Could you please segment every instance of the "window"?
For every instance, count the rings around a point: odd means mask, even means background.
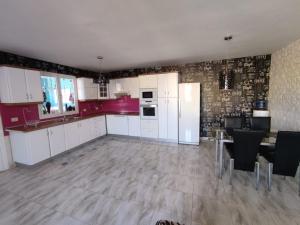
[[[46,118],[64,115],[70,114],[74,114],[78,113],[77,93],[76,78],[72,76],[53,74],[48,73],[41,76],[41,83],[43,94],[44,99],[42,104],[40,104],[39,109],[40,118]]]

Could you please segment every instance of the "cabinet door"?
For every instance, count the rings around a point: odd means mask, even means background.
[[[49,140],[50,145],[50,149],[51,157],[63,152],[66,150],[65,141],[65,136],[64,127],[65,126],[61,125],[59,126],[48,128]]]
[[[46,159],[50,158],[50,149],[49,144],[48,133],[47,129],[42,129],[44,130],[40,130],[27,133],[27,151],[29,158],[28,165],[32,165],[42,161]]]
[[[128,132],[129,136],[134,136],[139,137],[140,135],[140,117],[138,116],[128,116]]]
[[[10,101],[7,103],[23,103],[28,102],[28,98],[29,98],[27,91],[26,85],[26,81],[23,69],[13,68],[6,68],[6,70],[9,82],[10,92]]]
[[[168,136],[167,139],[174,140],[178,140],[178,99],[176,98],[168,98],[168,110],[167,121],[168,126],[167,131]]]
[[[41,85],[40,72],[38,71],[29,70],[25,70],[25,74],[27,89],[28,97],[28,101],[31,102],[41,102],[43,101],[43,97]]]
[[[115,82],[116,87],[116,91],[117,93],[125,91],[124,88],[124,79],[116,79]]]
[[[80,145],[80,134],[78,122],[72,122],[74,123],[69,123],[64,125],[65,134],[66,150],[72,149],[73,148],[79,145]]]
[[[80,134],[80,144],[86,143],[87,142],[91,140],[92,138],[93,140],[91,130],[92,127],[91,124],[91,120],[87,119],[85,120],[83,120],[78,122],[78,126]]]
[[[142,88],[157,88],[157,75],[143,75],[139,76],[139,87]]]
[[[100,137],[106,135],[106,127],[105,116],[102,116],[94,118],[95,135],[95,138]]]
[[[167,82],[168,87],[167,88],[167,97],[172,98],[178,98],[178,73],[169,73],[171,74],[166,74],[167,76],[168,81]]]
[[[133,77],[135,78],[126,78],[122,80],[124,80],[123,83],[124,91],[126,91],[131,97],[132,98],[139,98],[139,82],[138,77]]]
[[[159,74],[158,77],[158,97],[161,98],[165,98],[167,97],[168,79],[168,74]]]
[[[168,131],[168,110],[167,99],[165,98],[158,98],[158,113],[159,131],[159,138],[163,139],[167,139],[168,137],[167,133]]]
[[[128,135],[128,125],[127,116],[121,115],[107,115],[107,130],[108,134],[126,135]]]
[[[109,98],[113,99],[117,97],[115,95],[116,91],[116,81],[114,80],[109,80],[108,88],[109,90]]]

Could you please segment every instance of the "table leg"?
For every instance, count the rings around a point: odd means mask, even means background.
[[[219,139],[216,139],[215,155],[216,158],[215,159],[216,163],[218,163],[219,157]]]
[[[224,143],[221,139],[219,145],[219,176],[220,180],[222,178],[223,166],[223,155]]]

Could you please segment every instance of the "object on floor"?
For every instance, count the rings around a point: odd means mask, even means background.
[[[161,220],[157,222],[156,225],[183,225],[185,224],[180,224],[176,222],[164,220]]]

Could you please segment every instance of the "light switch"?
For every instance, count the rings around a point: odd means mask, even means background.
[[[19,118],[17,117],[12,117],[11,120],[11,122],[18,122],[19,120]]]

